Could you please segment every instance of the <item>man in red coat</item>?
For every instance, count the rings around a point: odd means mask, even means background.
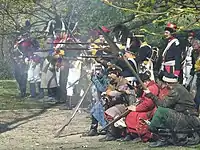
[[[150,120],[153,116],[154,113],[156,109],[156,107],[152,100],[146,97],[144,91],[141,96],[141,97],[138,98],[138,104],[129,106],[128,109],[132,111],[127,115],[125,120],[127,128],[127,131],[128,133],[124,140],[126,141],[129,140],[133,140],[133,138],[135,142],[137,141],[141,141],[141,140],[145,142],[152,138],[152,133],[148,130],[148,126],[144,123],[144,120]],[[159,89],[156,83],[155,82],[150,80],[150,73],[146,72],[145,74],[142,74],[141,78],[146,86],[154,95],[158,95],[159,93]]]

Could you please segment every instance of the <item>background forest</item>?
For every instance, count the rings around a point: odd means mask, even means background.
[[[148,43],[149,43],[162,48],[163,38],[163,30],[167,22],[172,22],[178,25],[178,32],[184,35],[186,30],[197,30],[197,36],[199,35],[198,30],[200,26],[200,0],[183,0],[179,1],[175,0],[0,0],[0,71],[0,79],[12,79],[12,74],[10,62],[10,51],[13,47],[13,40],[24,25],[26,20],[31,21],[31,28],[32,36],[35,36],[40,42],[42,49],[43,43],[43,39],[38,37],[42,34],[42,30],[46,23],[48,21],[54,18],[58,15],[68,22],[78,24],[78,34],[80,34],[82,41],[87,40],[88,36],[88,31],[103,25],[111,29],[118,24],[123,24],[125,25],[136,34],[144,34]]]

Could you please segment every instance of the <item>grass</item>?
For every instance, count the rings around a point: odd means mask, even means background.
[[[18,93],[18,89],[17,84],[14,80],[0,80],[0,110],[8,110],[27,109],[40,109],[45,107],[49,104],[45,104],[41,102],[32,100],[24,99],[17,98]],[[109,142],[105,145],[106,144],[96,143],[97,144],[93,147],[90,147],[90,146],[86,148],[84,147],[77,147],[77,149],[83,150],[88,149],[86,150],[94,149],[99,150],[103,149],[116,150],[120,150],[125,149],[129,150],[134,149],[148,150],[151,148],[148,148],[148,144],[142,143],[134,144],[134,145],[130,142],[125,143],[113,142]],[[198,146],[186,147],[169,147],[159,148],[155,148],[155,150],[171,150],[169,149],[178,150],[200,150],[200,145],[196,145]]]
[[[0,110],[7,110],[24,109],[38,109],[43,108],[47,106],[48,105],[41,102],[34,100],[30,100],[27,98],[18,98],[19,93],[17,83],[13,80],[0,80]]]

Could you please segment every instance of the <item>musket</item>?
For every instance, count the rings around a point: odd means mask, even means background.
[[[115,54],[119,55],[120,50],[121,51],[117,46],[112,40],[101,28],[100,26],[99,29],[101,33],[104,37],[105,39],[108,43],[111,49]],[[141,85],[144,90],[148,89],[146,87],[136,72],[130,64],[128,60],[125,56],[122,56],[123,59],[129,68],[132,72],[133,74]]]
[[[119,120],[124,117],[128,115],[131,111],[130,110],[126,110],[126,111],[116,118],[109,123],[103,128],[98,132],[100,133],[105,130],[110,126],[112,125]]]
[[[177,130],[163,129],[158,129],[158,134],[164,134],[177,133],[190,133],[199,132],[200,131],[200,127],[196,128],[186,129],[181,130]]]
[[[107,55],[93,56],[88,55],[86,56],[79,56],[77,57],[86,58],[117,58],[117,56]]]
[[[105,39],[108,43],[110,47],[114,54],[119,55],[120,50],[117,46],[112,40],[101,28],[100,26],[99,29],[101,33],[104,37]],[[148,89],[146,87],[136,72],[130,64],[126,57],[124,56],[122,56],[123,59],[129,68],[132,72],[133,74],[141,85],[144,90]],[[127,116],[131,111],[129,110],[127,110],[118,117],[108,124],[102,129],[99,131],[101,132],[106,129],[111,125],[112,125],[117,121],[121,119],[121,118]]]
[[[61,49],[66,51],[69,50],[76,51],[87,50],[91,50],[87,48],[63,48]],[[41,49],[39,50],[34,51],[36,52],[45,52],[54,51],[54,49]]]
[[[62,50],[69,51],[77,51],[88,50],[88,51],[93,49],[100,50],[104,50],[104,48],[89,48],[85,47],[84,49],[84,47],[80,48],[74,48],[76,47],[70,48],[71,47],[67,48],[61,48]],[[53,47],[52,49],[41,49],[34,51],[37,52],[45,52],[54,51]]]
[[[88,72],[84,74],[78,79],[65,89],[70,89],[68,88],[72,87],[80,80],[88,74],[90,73]]]
[[[69,125],[75,116],[82,103],[86,96],[89,90],[92,85],[92,82],[90,82],[85,92],[84,93],[83,97],[82,97],[76,106],[74,111],[68,122],[61,127],[56,134],[55,137],[59,137],[59,136],[61,133],[65,128],[65,127]]]
[[[109,55],[102,55],[98,56],[79,56],[76,58],[109,58],[113,59],[113,58],[117,59],[118,57],[117,56]],[[112,68],[115,68],[121,71],[122,71],[122,68],[114,64],[110,63],[110,65],[108,65]]]
[[[49,44],[60,44],[73,45],[80,45],[78,44],[85,45],[89,45],[93,44],[98,45],[104,45],[108,46],[108,43],[103,43],[89,42],[72,42],[74,43],[70,42],[57,42],[55,43],[46,43]]]

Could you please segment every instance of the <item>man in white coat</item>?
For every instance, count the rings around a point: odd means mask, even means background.
[[[32,98],[36,98],[36,87],[37,85],[39,96],[38,94],[37,98],[40,99],[44,97],[44,91],[41,87],[41,58],[37,55],[35,54],[29,58],[26,58],[25,60],[28,65],[29,65],[27,81],[29,82],[30,88],[30,97]]]

